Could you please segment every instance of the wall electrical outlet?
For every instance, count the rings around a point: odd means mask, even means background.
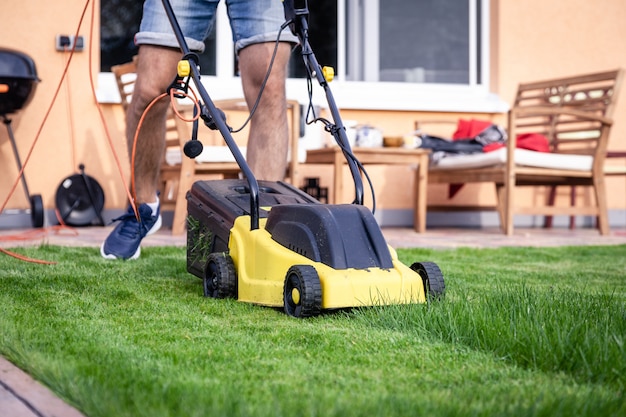
[[[76,42],[76,46],[74,50],[77,52],[83,51],[84,47],[84,37],[80,35],[76,37],[77,36],[71,35],[56,35],[56,50],[61,52],[66,51],[71,51],[74,45],[74,42]]]

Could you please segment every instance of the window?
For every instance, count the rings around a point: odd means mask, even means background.
[[[320,65],[327,66],[337,67],[337,45],[338,15],[337,0],[308,0],[309,20],[308,20],[310,43]],[[296,47],[292,54],[290,62],[290,67],[289,76],[293,78],[304,78],[307,74],[304,66],[300,48]]]
[[[101,72],[109,72],[112,65],[130,62],[133,56],[137,54],[137,48],[134,43],[134,36],[139,29],[142,14],[143,0],[101,0]],[[215,56],[216,44],[216,31],[214,26],[205,42],[205,51],[199,55],[199,63],[204,75],[216,75],[216,60]]]
[[[479,38],[470,36],[470,32],[476,33],[477,27],[470,27],[472,21],[480,21],[480,16],[470,20],[470,6],[467,0],[437,0],[410,2],[399,0],[385,0],[379,11],[379,42],[383,47],[379,48],[378,67],[378,74],[370,74],[379,81],[419,82],[436,83],[469,84],[476,83],[479,79],[471,79],[474,72],[479,73],[480,61],[472,60],[470,51],[480,43]],[[469,45],[472,38],[478,41],[473,45]],[[475,13],[479,13],[481,8],[477,8]]]
[[[345,24],[342,28],[345,32],[345,80],[360,81],[380,81],[422,83],[476,85],[484,82],[484,65],[480,51],[484,51],[489,35],[482,30],[488,26],[483,20],[487,16],[483,11],[488,2],[481,0],[416,0],[412,1],[398,0],[346,0],[345,5]]]
[[[137,49],[134,44],[134,35],[138,30],[142,12],[142,1],[114,0],[101,0],[101,38],[100,42],[101,54],[101,71],[106,72],[110,71],[110,67],[114,65],[130,62],[133,56],[137,53]]]
[[[489,74],[489,0],[308,0],[310,41],[320,65],[334,66],[337,82],[343,86],[333,89],[342,106],[357,108],[364,106],[373,108],[478,111],[503,111],[502,102],[488,92]],[[138,27],[141,14],[138,0],[102,0],[102,71],[106,73],[111,64],[125,62],[132,56],[133,37]],[[222,1],[218,13],[217,22],[207,42],[207,48],[201,58],[202,74],[213,75],[220,79],[219,86],[212,88],[232,91],[236,86],[236,67],[228,18]],[[299,50],[295,50],[290,65],[290,85],[297,85],[297,80],[306,76]],[[372,97],[377,97],[377,103],[371,103]]]
[[[404,110],[500,112],[507,111],[507,104],[489,92],[489,0],[363,0],[315,1],[309,0],[310,25],[327,26],[327,31],[320,36],[328,43],[335,40],[336,56],[335,69],[337,84],[333,89],[338,103],[345,108]],[[323,11],[312,10],[312,3],[323,3]],[[336,27],[330,17],[334,15],[336,6]],[[326,65],[319,55],[314,46],[320,64]]]
[[[136,0],[101,0],[101,72],[109,72],[112,65],[129,62],[137,52],[137,48],[134,44],[134,35],[138,32],[142,13],[143,2]],[[318,58],[326,65],[336,66],[337,46],[335,41],[337,30],[337,0],[314,0],[309,6],[310,14],[316,18],[310,20],[311,43]],[[205,42],[205,50],[200,56],[200,67],[203,75],[217,75],[217,62],[216,27],[213,27],[208,38]],[[290,76],[296,78],[302,78],[306,75],[299,51],[296,50],[290,64]],[[232,65],[230,56],[233,52],[231,47],[223,46],[219,57],[228,56],[228,64],[222,67],[232,75],[236,74],[236,66]],[[228,26],[228,21],[224,18],[222,6],[218,13],[217,27]],[[224,39],[219,40],[224,43],[231,42],[230,28],[226,28],[222,33]]]

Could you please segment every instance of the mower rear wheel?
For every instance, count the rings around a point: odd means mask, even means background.
[[[204,296],[215,298],[235,298],[237,294],[237,278],[233,261],[229,254],[225,253],[214,252],[209,255],[207,259],[203,282]]]
[[[427,300],[435,300],[442,299],[445,294],[445,286],[443,274],[437,264],[433,262],[416,262],[411,265],[411,269],[418,273],[422,278],[424,286],[424,290],[427,298]]]
[[[31,216],[31,223],[33,228],[39,228],[43,227],[44,223],[44,208],[43,203],[42,196],[38,194],[30,196]]]
[[[287,315],[299,318],[304,318],[319,315],[321,311],[322,295],[322,291],[319,276],[315,268],[309,265],[295,265],[290,268],[286,276],[284,286],[284,309]]]

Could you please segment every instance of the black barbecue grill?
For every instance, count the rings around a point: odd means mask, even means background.
[[[4,48],[0,48],[0,116],[7,128],[19,171],[21,171],[22,167],[11,124],[11,119],[7,116],[21,109],[30,102],[39,81],[34,61],[27,55],[18,51]],[[44,214],[42,198],[39,194],[31,196],[24,175],[21,179],[25,193],[30,202],[31,208],[31,218],[33,227],[42,227],[44,222]]]

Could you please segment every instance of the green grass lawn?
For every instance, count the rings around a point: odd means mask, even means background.
[[[446,278],[446,300],[425,305],[379,307],[336,312],[305,320],[288,317],[282,311],[238,302],[203,298],[201,280],[185,272],[185,248],[144,248],[138,261],[112,262],[101,259],[96,248],[43,247],[15,250],[27,255],[59,262],[55,265],[36,265],[0,255],[0,353],[39,380],[90,417],[103,416],[273,416],[626,416],[626,246],[431,250],[425,249],[398,250],[402,262],[437,261]]]

